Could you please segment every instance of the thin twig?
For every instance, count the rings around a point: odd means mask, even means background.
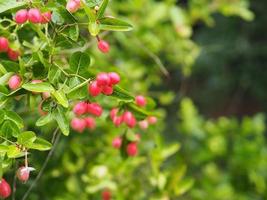
[[[59,128],[58,128],[54,131],[52,141],[53,146],[49,153],[48,154],[37,176],[27,191],[24,195],[22,199],[22,200],[26,200],[28,196],[41,177],[42,176],[47,165],[50,160],[51,159],[54,152],[54,150],[55,150],[60,138],[61,134],[58,134],[58,132]]]
[[[12,191],[12,200],[15,200],[16,198],[16,194],[15,196],[16,192],[16,182],[17,178],[16,173],[14,175],[12,187],[13,188]],[[16,168],[18,168],[18,165],[16,161],[16,166],[15,164]]]

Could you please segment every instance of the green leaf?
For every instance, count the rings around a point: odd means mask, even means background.
[[[1,77],[0,78],[0,85],[4,85],[7,84],[8,81],[13,74],[14,73],[10,72],[5,74]]]
[[[16,123],[15,123],[12,121],[5,121],[1,127],[1,132],[8,137],[10,137],[12,135],[14,137],[18,137],[19,133],[20,135],[20,130]]]
[[[129,111],[133,112],[134,116],[139,120],[142,120],[149,116],[156,116],[156,114],[145,110],[139,107],[132,103],[128,103],[130,104],[127,104],[127,107]]]
[[[126,136],[127,140],[131,142],[135,142],[138,141],[139,138],[138,137],[134,132],[130,131],[129,130],[126,134]]]
[[[7,145],[4,145],[0,144],[0,156],[6,153],[9,149]]]
[[[47,150],[51,149],[52,145],[51,143],[41,138],[37,138],[35,141],[27,146],[28,148],[37,150],[42,151],[47,151]]]
[[[55,91],[53,87],[50,83],[44,82],[40,83],[27,83],[22,85],[22,89],[23,88],[29,91],[36,92],[40,92],[38,93],[45,92],[53,92]]]
[[[14,122],[19,128],[20,129],[24,127],[24,123],[22,118],[15,112],[11,111],[6,111],[5,114],[5,118],[6,120],[10,120]]]
[[[192,179],[187,179],[185,180],[184,180],[177,184],[177,187],[175,189],[175,191],[174,191],[177,196],[181,196],[182,195],[186,192],[193,186],[194,182],[194,180]]]
[[[7,60],[1,60],[1,64],[3,65],[6,70],[6,71],[11,72],[18,72],[20,68],[19,69],[19,64],[15,62]]]
[[[77,41],[79,37],[79,26],[77,24],[74,26],[70,27],[69,32],[69,38],[73,40],[73,41]]]
[[[86,5],[86,6],[91,7],[91,8],[96,6],[100,4],[101,2],[101,0],[86,0],[84,1]]]
[[[29,147],[27,146],[31,144],[36,140],[36,136],[34,132],[30,131],[25,131],[27,132],[23,132],[18,136],[17,141],[20,144],[26,147]]]
[[[0,85],[0,94],[2,94],[6,96],[9,94],[9,90],[7,89],[8,88],[3,85]]]
[[[59,90],[61,91],[55,91],[50,94],[54,97],[55,97],[55,98],[58,102],[59,104],[66,108],[68,108],[69,104],[68,100],[64,92],[62,91],[64,90]]]
[[[103,17],[104,14],[108,4],[109,0],[103,0],[97,13],[97,19],[98,19],[102,17]]]
[[[0,110],[0,126],[2,124],[5,119],[5,111],[4,110]]]
[[[39,118],[36,122],[36,126],[43,126],[51,122],[53,119],[52,115],[50,113],[46,115]]]
[[[66,116],[66,113],[65,113],[63,108],[58,106],[54,111],[53,114],[54,118],[57,122],[60,129],[65,136],[68,136],[69,134],[70,129],[69,127],[69,123]]]
[[[26,5],[27,2],[25,1],[9,0],[7,1],[3,0],[1,1],[0,2],[0,13],[2,13],[11,9],[19,8],[20,7],[24,5]]]
[[[70,69],[76,73],[78,74],[79,73],[84,73],[88,71],[88,67],[90,66],[90,58],[89,54],[81,52],[75,52],[75,53],[71,55],[70,62],[69,61],[70,67]]]
[[[115,86],[113,92],[114,93],[110,96],[112,96],[121,100],[125,101],[130,102],[134,101],[134,97],[127,91],[118,86]]]
[[[8,158],[17,158],[21,157],[25,155],[25,153],[20,151],[21,150],[14,145],[10,145],[8,150],[7,153]]]
[[[52,66],[48,74],[48,76],[49,82],[55,85],[59,82],[61,74],[62,73],[60,69],[59,70],[56,66]]]
[[[100,22],[100,28],[101,30],[114,31],[129,31],[133,29],[132,25],[122,20],[111,17],[105,17],[99,20]]]

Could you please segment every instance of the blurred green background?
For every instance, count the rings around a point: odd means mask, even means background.
[[[101,199],[101,192],[107,188],[112,192],[112,198],[118,200],[235,200],[267,200],[267,156],[265,124],[267,72],[265,68],[267,63],[267,38],[266,29],[267,17],[266,13],[267,1],[227,0],[114,0],[109,3],[108,13],[122,17],[134,25],[134,31],[127,33],[109,33],[105,37],[112,45],[111,53],[104,59],[94,46],[88,50],[94,57],[94,65],[103,69],[114,66],[122,70],[122,87],[131,89],[132,93],[150,96],[156,100],[158,110],[163,116],[155,127],[151,127],[142,133],[142,141],[139,146],[139,157],[122,159],[118,151],[111,147],[112,139],[124,131],[114,127],[110,121],[107,125],[105,118],[98,120],[98,127],[94,132],[81,135],[73,133],[67,138],[62,137],[54,155],[41,179],[30,195],[30,200],[74,200]],[[30,159],[36,169],[40,169],[45,158],[46,153],[34,153]],[[28,183],[17,188],[19,194],[23,194],[32,182],[32,178]],[[51,131],[47,126],[43,131],[49,136]],[[33,120],[35,116],[24,116]],[[104,100],[104,104],[113,104]]]

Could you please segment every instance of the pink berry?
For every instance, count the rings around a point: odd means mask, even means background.
[[[107,73],[99,73],[96,78],[97,84],[98,86],[103,87],[101,86],[106,86],[110,84],[110,78]]]
[[[21,84],[21,80],[20,76],[16,75],[13,75],[9,80],[8,84],[10,89],[13,90],[15,90],[19,88]]]
[[[143,130],[147,129],[149,125],[149,124],[147,120],[143,120],[138,123],[140,128]]]
[[[112,87],[107,85],[106,87],[105,85],[102,89],[102,93],[106,95],[112,95],[113,91],[113,88]]]
[[[43,99],[47,99],[51,96],[50,92],[43,92],[42,95]]]
[[[9,59],[13,61],[17,61],[19,56],[20,56],[20,52],[15,50],[13,50],[10,48],[8,48],[8,52],[7,52]]]
[[[119,110],[118,108],[112,108],[110,112],[110,118],[113,119],[114,119],[114,118],[117,114]]]
[[[95,103],[91,103],[87,105],[87,112],[98,117],[101,116],[103,111],[101,106],[99,104]]]
[[[95,129],[96,126],[95,119],[91,117],[88,117],[84,119],[86,123],[86,127],[92,130]]]
[[[123,120],[127,125],[129,128],[133,128],[136,124],[136,120],[132,113],[128,111],[127,111],[125,112],[124,112],[123,116]]]
[[[120,82],[120,78],[119,74],[118,74],[115,72],[112,72],[108,73],[108,75],[110,79],[110,84],[114,85],[119,83]]]
[[[99,95],[102,91],[101,87],[99,87],[96,81],[93,81],[88,87],[88,91],[91,96],[95,97]]]
[[[79,9],[80,5],[74,0],[69,0],[67,3],[66,8],[70,13],[74,13],[75,12]]]
[[[79,116],[80,115],[82,115],[86,113],[87,111],[87,103],[85,102],[80,102],[78,103],[74,106],[73,111],[75,114]]]
[[[9,48],[9,41],[4,37],[0,37],[0,52],[7,52]]]
[[[30,10],[29,8],[28,15],[28,20],[33,23],[41,23],[42,21],[42,15],[39,9],[35,8],[31,8]]]
[[[76,2],[77,6],[79,6],[80,8],[81,4],[81,1],[79,0],[72,0]]]
[[[102,200],[111,200],[111,192],[109,190],[105,189],[102,193]]]
[[[112,146],[116,149],[119,149],[121,147],[122,143],[122,138],[121,137],[118,137],[114,138],[112,142]]]
[[[49,11],[42,13],[42,18],[41,23],[45,24],[46,23],[50,22],[52,17],[52,13]]]
[[[21,24],[25,23],[28,19],[28,11],[25,9],[21,9],[23,10],[19,10],[15,15],[15,21],[17,24]]]
[[[140,95],[138,96],[136,96],[135,101],[137,105],[141,107],[145,106],[147,102],[146,101],[145,97]]]
[[[156,124],[157,122],[157,117],[153,116],[149,116],[147,119],[148,123],[151,124]]]
[[[82,133],[86,127],[86,121],[84,119],[74,118],[73,118],[71,122],[71,125],[72,129],[80,133]]]
[[[101,52],[106,53],[108,53],[110,49],[109,43],[103,40],[100,40],[98,43],[98,48]]]
[[[8,198],[11,194],[11,190],[10,186],[3,177],[2,180],[0,182],[0,198],[4,198],[2,199]]]
[[[118,127],[122,124],[123,120],[122,116],[115,116],[112,120],[114,125],[117,127]]]
[[[30,170],[26,167],[21,167],[17,170],[17,174],[16,174],[18,179],[23,182],[24,182],[28,181],[30,174]]]
[[[132,157],[137,155],[138,151],[137,144],[135,142],[131,142],[133,143],[129,143],[127,146],[127,149],[126,149],[128,156],[132,156]]]

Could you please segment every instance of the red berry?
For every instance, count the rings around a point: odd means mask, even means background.
[[[41,23],[42,21],[42,15],[39,9],[35,8],[31,8],[28,12],[28,20],[33,23]]]
[[[47,12],[42,13],[42,18],[41,23],[45,24],[46,23],[50,22],[52,17],[52,13],[49,11]]]
[[[137,144],[135,142],[131,142],[133,143],[129,143],[127,146],[127,149],[126,149],[128,156],[136,156],[138,152]]]
[[[13,90],[15,90],[19,88],[21,84],[21,80],[20,76],[16,75],[13,75],[9,80],[8,84],[10,89]]]
[[[88,117],[84,119],[86,123],[86,127],[90,129],[95,129],[96,125],[95,123],[95,119],[91,117]]]
[[[110,84],[110,78],[107,73],[99,73],[96,78],[97,84],[98,86],[103,87],[101,86],[106,86]]]
[[[23,182],[24,182],[28,181],[30,174],[30,170],[26,167],[21,167],[17,170],[17,174],[16,174],[18,179]]]
[[[125,112],[124,112],[123,116],[123,120],[127,125],[129,128],[133,128],[136,124],[136,120],[132,113],[128,111],[127,111]]]
[[[136,96],[135,100],[137,105],[141,107],[145,106],[147,102],[146,101],[145,97],[140,95],[138,96]]]
[[[115,126],[117,127],[121,125],[123,121],[123,117],[121,116],[115,116],[112,120]]]
[[[112,108],[110,112],[110,118],[113,119],[114,119],[114,118],[117,114],[119,110],[118,108]]]
[[[10,48],[8,48],[8,52],[7,52],[9,59],[13,61],[17,61],[19,56],[20,56],[20,52],[15,50],[13,50]]]
[[[98,48],[101,52],[106,53],[108,53],[110,48],[109,45],[109,43],[103,40],[100,40],[98,43]]]
[[[102,115],[102,110],[103,112],[102,108],[99,104],[95,103],[91,103],[87,105],[87,112],[98,117]]]
[[[15,21],[17,24],[21,24],[25,23],[28,19],[28,11],[25,9],[21,9],[23,10],[19,10],[15,15]]]
[[[102,91],[102,90],[98,85],[96,81],[94,81],[89,85],[88,90],[89,94],[94,97],[99,95]]]
[[[76,2],[77,6],[79,6],[80,8],[81,4],[80,0],[72,0]]]
[[[110,86],[104,86],[102,89],[102,93],[106,95],[111,95],[113,92],[113,88]]]
[[[69,0],[67,3],[66,8],[70,13],[73,13],[77,11],[80,7],[80,3],[76,2],[78,1],[73,0]]]
[[[119,83],[120,82],[120,78],[119,74],[118,74],[115,72],[111,72],[109,73],[108,74],[108,75],[110,79],[110,84],[113,84],[114,85]]]
[[[8,39],[7,39],[4,37],[0,37],[0,52],[7,52],[9,48],[9,44]]]
[[[143,130],[147,129],[149,125],[149,124],[147,120],[143,120],[138,123],[140,128]]]
[[[80,115],[82,115],[86,113],[87,111],[87,103],[85,102],[80,102],[78,103],[74,106],[73,111],[75,114],[79,116]]]
[[[157,122],[157,117],[153,116],[149,116],[147,119],[148,123],[151,124],[156,124]]]
[[[116,149],[119,149],[121,147],[122,143],[122,138],[121,137],[118,137],[114,138],[112,142],[112,146]]]
[[[3,177],[2,180],[0,182],[0,198],[4,198],[2,199],[8,198],[11,194],[11,190],[10,186]]]
[[[111,200],[111,192],[110,191],[106,189],[106,191],[105,189],[102,193],[102,200]]]
[[[86,127],[86,123],[84,119],[74,118],[73,118],[71,122],[71,125],[72,129],[80,133],[82,133]]]

